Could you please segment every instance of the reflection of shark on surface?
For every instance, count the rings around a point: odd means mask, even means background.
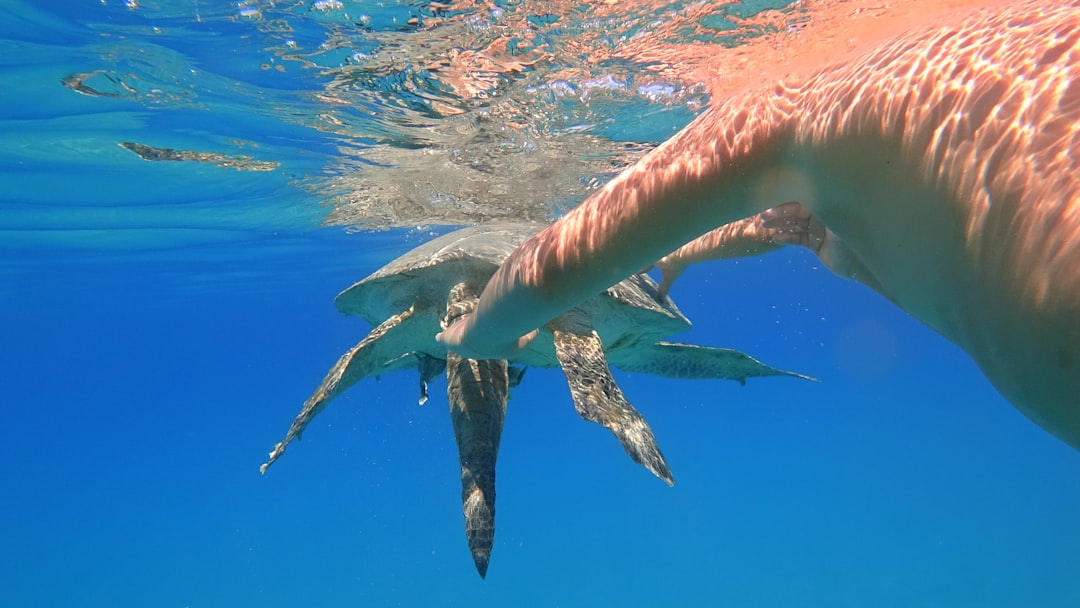
[[[911,31],[854,61],[839,64],[797,81],[785,82],[719,102],[671,139],[631,167],[557,223],[523,244],[506,262],[484,290],[476,311],[440,335],[446,345],[470,356],[490,356],[519,348],[533,329],[583,299],[712,229],[772,209],[767,219],[774,228],[789,223],[784,241],[809,243],[829,266],[869,285],[970,353],[1000,392],[1031,419],[1075,448],[1080,448],[1080,156],[1080,7],[1076,2],[1033,2],[974,12],[952,23]],[[666,261],[669,281],[681,264],[724,254],[725,239],[704,238]],[[810,220],[821,222],[822,231],[810,231]]]

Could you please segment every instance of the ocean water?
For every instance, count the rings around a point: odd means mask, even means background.
[[[458,460],[440,381],[427,405],[416,406],[416,377],[401,373],[368,380],[331,404],[265,477],[257,469],[330,365],[371,328],[334,310],[337,292],[455,222],[510,215],[556,217],[621,166],[689,120],[709,96],[686,79],[614,56],[593,64],[574,43],[597,52],[661,31],[692,38],[709,33],[735,47],[762,31],[740,32],[724,14],[748,16],[773,7],[797,22],[797,8],[748,3],[732,14],[697,3],[629,4],[623,19],[562,3],[495,2],[432,12],[429,3],[0,0],[0,414],[0,607],[555,606],[1080,607],[1080,456],[1013,410],[962,352],[867,289],[834,277],[801,249],[691,268],[676,288],[676,300],[695,326],[678,340],[742,349],[767,363],[812,375],[821,380],[679,381],[615,372],[624,392],[649,420],[677,480],[672,489],[632,463],[606,431],[577,417],[560,371],[531,369],[511,399],[499,457],[497,534],[487,580],[477,577],[463,535]],[[479,49],[471,72],[420,68]],[[661,17],[698,25],[663,29]]]

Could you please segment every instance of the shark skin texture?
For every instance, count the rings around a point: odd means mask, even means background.
[[[895,37],[858,58],[718,101],[688,126],[617,177],[558,222],[523,243],[504,263],[482,292],[476,311],[441,333],[439,339],[455,351],[483,357],[523,348],[534,329],[579,301],[717,228],[777,208],[821,222],[828,238],[816,248],[827,265],[845,270],[966,351],[1005,398],[1032,420],[1074,448],[1080,449],[1080,2],[1024,2],[966,12]],[[696,254],[706,260],[707,246]]]

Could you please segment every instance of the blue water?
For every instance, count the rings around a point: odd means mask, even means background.
[[[649,420],[677,479],[672,489],[631,463],[607,432],[576,417],[561,372],[532,369],[512,397],[499,457],[497,535],[487,581],[477,577],[464,540],[457,456],[440,384],[426,407],[416,406],[416,376],[397,373],[363,383],[331,405],[265,477],[257,468],[336,357],[370,329],[335,312],[334,294],[417,244],[439,227],[354,232],[321,225],[328,211],[318,187],[344,148],[381,142],[321,128],[312,97],[328,77],[316,69],[274,69],[273,19],[291,24],[291,36],[305,44],[349,23],[304,3],[279,7],[267,2],[29,2],[0,0],[0,414],[0,607],[562,606],[1080,607],[1080,455],[1024,419],[994,391],[966,355],[871,292],[830,275],[802,250],[692,268],[678,285],[677,301],[696,326],[679,340],[743,349],[770,364],[812,374],[820,383],[768,377],[747,383],[667,380],[616,373],[623,390]],[[121,141],[250,157],[280,164],[270,172],[241,171],[199,162],[149,162],[116,145]],[[101,69],[128,78],[115,97],[81,95],[60,83],[69,74]],[[368,29],[389,31],[420,8],[351,2],[344,8],[368,16]],[[671,128],[640,119],[639,141]],[[657,121],[684,120],[685,107],[655,112]]]

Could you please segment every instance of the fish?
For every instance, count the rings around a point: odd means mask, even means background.
[[[545,322],[616,282],[716,230],[764,213],[820,222],[827,238],[815,248],[826,265],[865,283],[968,353],[998,391],[1024,415],[1075,449],[1080,449],[1080,3],[1029,1],[961,13],[900,34],[857,57],[718,100],[682,130],[618,175],[567,215],[521,244],[490,279],[474,311],[439,334],[438,340],[469,357],[489,358],[522,348]],[[810,233],[794,231],[787,237],[796,242]],[[696,259],[708,259],[708,246],[701,246]],[[737,298],[739,285],[727,285],[727,293]]]

